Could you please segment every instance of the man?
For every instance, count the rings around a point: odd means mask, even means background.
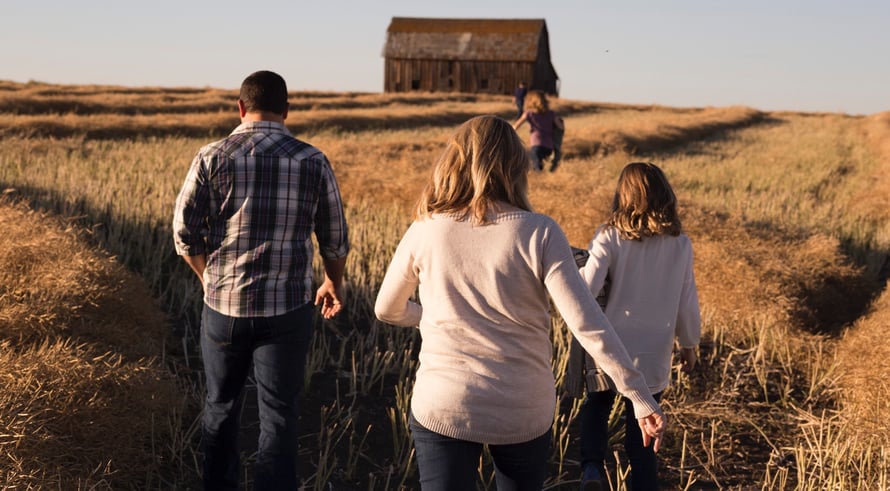
[[[238,102],[241,124],[226,138],[202,147],[195,157],[176,202],[173,225],[176,250],[200,278],[205,292],[201,328],[201,346],[206,382],[206,397],[202,422],[203,474],[205,489],[237,489],[240,470],[238,437],[243,388],[252,363],[257,386],[260,429],[255,471],[255,489],[296,489],[299,483],[297,465],[299,394],[303,386],[306,355],[311,343],[314,312],[312,297],[312,232],[316,236],[326,275],[313,300],[327,320],[341,311],[343,273],[348,250],[347,227],[338,186],[325,154],[292,136],[283,123],[289,113],[285,79],[270,71],[258,71],[248,76],[242,84]]]
[[[525,85],[524,81],[520,81],[517,87],[514,92],[513,97],[513,101],[516,106],[518,111],[517,115],[517,119],[521,117],[524,111],[524,101],[528,91],[527,87]]]

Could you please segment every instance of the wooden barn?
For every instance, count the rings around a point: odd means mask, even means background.
[[[389,25],[384,53],[385,61],[384,92],[407,92],[416,91],[512,94],[519,82],[524,81],[527,87],[559,96],[559,80],[551,61],[547,27],[544,19],[451,19],[394,17]]]

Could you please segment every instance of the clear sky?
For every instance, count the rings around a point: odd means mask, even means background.
[[[314,2],[297,0],[5,0],[0,8],[0,80],[59,83],[236,88],[247,74],[258,69],[272,69],[286,77],[290,90],[382,91],[385,33],[392,17],[545,18],[548,27],[553,65],[561,79],[561,97],[598,102],[657,104],[686,107],[744,105],[764,110],[822,111],[865,114],[890,110],[890,0],[513,0],[321,0]]]

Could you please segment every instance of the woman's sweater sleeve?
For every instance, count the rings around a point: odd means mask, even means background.
[[[417,303],[410,300],[417,288],[419,281],[413,266],[414,260],[411,244],[412,238],[411,229],[410,228],[401,241],[395,252],[381,285],[375,304],[375,315],[380,320],[398,326],[417,326],[421,319],[423,308]]]

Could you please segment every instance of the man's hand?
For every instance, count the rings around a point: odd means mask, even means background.
[[[341,311],[342,307],[342,295],[341,288],[336,287],[330,279],[326,277],[324,282],[317,291],[315,302],[316,306],[321,306],[321,310],[322,316],[326,319],[331,319]]]
[[[651,442],[653,445],[653,451],[656,452],[659,450],[660,446],[666,426],[666,417],[661,411],[650,414],[646,417],[638,419],[642,434],[644,447],[648,447]]]
[[[343,290],[342,290],[344,271],[346,263],[346,257],[334,259],[324,259],[323,262],[325,277],[324,281],[317,291],[315,302],[316,306],[321,306],[321,313],[325,319],[331,319],[340,312],[342,308]]]

